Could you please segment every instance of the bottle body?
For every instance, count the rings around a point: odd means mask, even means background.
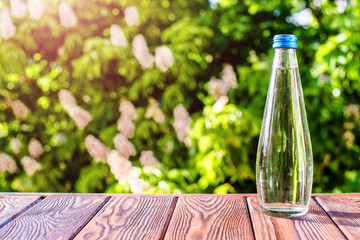
[[[308,207],[311,196],[313,172],[313,160],[312,149],[305,108],[302,89],[296,55],[296,50],[291,48],[276,48],[267,99],[264,113],[257,154],[256,171],[257,188],[259,203],[262,211],[268,214],[281,217],[290,217],[303,215],[308,211]]]

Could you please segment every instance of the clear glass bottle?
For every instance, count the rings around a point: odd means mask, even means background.
[[[296,55],[297,43],[297,38],[293,35],[275,35],[273,41],[273,47],[275,50],[271,76],[258,146],[256,166],[256,172],[257,190],[260,207],[267,214],[280,217],[289,217],[300,216],[306,214],[311,196],[313,173],[313,155],[305,108],[301,83]]]

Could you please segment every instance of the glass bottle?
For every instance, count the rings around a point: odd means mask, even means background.
[[[265,108],[257,153],[256,170],[257,191],[260,206],[263,212],[270,215],[281,217],[289,217],[300,216],[306,214],[311,196],[313,172],[313,160],[312,149],[305,108],[301,83],[296,55],[297,43],[297,38],[293,35],[276,35],[273,39],[273,47],[275,50],[275,55],[273,61],[272,71]]]

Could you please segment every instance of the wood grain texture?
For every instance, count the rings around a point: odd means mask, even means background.
[[[328,214],[338,226],[346,236],[347,238],[352,239],[360,239],[360,195],[355,195],[351,196],[345,195],[336,195],[338,196],[318,197],[315,198],[321,206]]]
[[[134,195],[132,196],[112,198],[98,213],[74,239],[148,239],[160,239],[169,219],[168,218],[172,213],[175,203],[175,198],[171,197],[138,196]]]
[[[31,208],[27,211],[10,222],[0,229],[0,239],[4,240],[7,239],[68,239],[74,236],[91,218],[105,202],[109,198],[96,196],[90,197],[80,197],[68,195],[60,195],[56,196],[49,196]]]
[[[309,212],[304,216],[292,218],[280,218],[269,216],[261,212],[257,197],[249,197],[247,200],[250,213],[255,234],[255,238],[259,240],[262,239],[287,239],[285,240],[294,239],[334,239],[338,240],[346,238],[333,222],[315,201],[311,200],[309,207]]]
[[[165,239],[210,239],[253,239],[253,235],[249,216],[248,215],[245,199],[239,196],[227,195],[228,196],[206,195],[197,195],[195,196],[184,196],[179,198],[172,218],[168,229],[165,236]]]
[[[41,200],[41,196],[29,196],[25,197],[17,196],[1,196],[0,199],[0,228],[7,224],[9,222],[18,215],[25,211],[33,205],[37,203],[37,202]]]

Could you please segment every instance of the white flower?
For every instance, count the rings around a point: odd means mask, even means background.
[[[10,142],[11,149],[14,154],[17,155],[20,153],[22,145],[22,143],[19,139],[15,138],[13,138]]]
[[[321,1],[323,0],[314,0],[313,2],[313,6],[318,9],[321,8],[321,3],[322,5]]]
[[[350,116],[348,117],[354,116],[354,117],[357,121],[360,117],[360,113],[359,106],[354,104],[349,104],[345,109],[344,111],[346,115]]]
[[[110,167],[111,172],[112,172],[117,180],[117,181],[122,182],[128,177],[131,175],[134,170],[134,168],[129,160],[128,160],[120,154],[115,150],[112,150],[107,156],[107,162]]]
[[[132,43],[133,49],[133,53],[135,57],[145,70],[152,67],[154,62],[154,58],[149,52],[147,44],[145,39],[143,35],[139,34],[135,36]]]
[[[136,110],[134,106],[130,101],[126,100],[122,100],[120,103],[119,110],[121,114],[121,116],[125,117],[131,120],[135,119],[137,115],[136,112]]]
[[[163,123],[165,120],[165,116],[162,111],[160,107],[160,106],[159,102],[152,98],[149,99],[149,104],[146,111],[145,116],[145,118],[150,119],[148,118],[152,118],[158,123]]]
[[[341,14],[345,12],[345,11],[348,6],[349,4],[350,6],[350,0],[349,2],[346,0],[337,0],[335,1],[337,8],[336,7],[337,11],[337,12]],[[312,16],[313,15],[309,16],[312,17]],[[310,19],[312,19],[311,17]]]
[[[61,105],[65,110],[69,111],[76,106],[76,100],[72,94],[71,93],[71,92],[65,89],[63,89],[58,92],[58,97]]]
[[[323,74],[319,76],[318,81],[322,83],[326,83],[330,81],[330,78],[327,74]]]
[[[170,66],[171,67],[174,63],[174,59],[172,51],[167,47],[166,46],[162,46],[155,49],[155,59],[156,65],[162,72],[166,72]]]
[[[186,120],[190,119],[189,114],[185,108],[182,104],[179,104],[175,107],[174,112],[174,116],[175,120]]]
[[[16,164],[14,160],[8,155],[4,153],[0,153],[0,174],[5,173],[3,172],[8,171],[10,173],[15,173],[18,169]]]
[[[63,89],[59,91],[58,96],[61,106],[67,111],[69,115],[75,122],[75,123],[80,130],[83,130],[89,123],[92,119],[92,117],[89,112],[88,112],[77,105],[76,104],[76,100],[72,94],[67,90]]]
[[[345,132],[342,136],[345,141],[346,147],[349,149],[351,149],[355,140],[355,134],[354,136],[353,132],[349,131],[345,131]]]
[[[158,109],[157,110],[156,108],[155,113],[153,117],[154,121],[158,123],[163,123],[165,120],[165,116],[161,110],[160,108]]]
[[[343,129],[350,130],[354,129],[355,125],[353,122],[344,122],[343,127],[345,128]]]
[[[27,0],[29,11],[30,13],[30,17],[35,20],[39,20],[43,14],[45,9],[43,5],[40,0]]]
[[[60,19],[61,24],[66,27],[73,27],[77,25],[77,20],[73,10],[66,2],[62,2],[59,7],[59,11]]]
[[[26,156],[21,159],[21,164],[22,164],[25,171],[28,176],[32,176],[34,173],[42,168],[40,164],[37,161],[30,157],[29,157]]]
[[[65,134],[61,133],[57,133],[54,137],[55,144],[58,146],[59,146],[66,142],[67,140],[67,138]]]
[[[135,178],[129,178],[128,180],[132,193],[139,194],[143,193],[144,191],[150,187],[149,183],[145,182],[143,179]]]
[[[222,112],[223,109],[226,104],[228,103],[229,99],[227,96],[221,96],[215,103],[213,106],[213,109],[215,113],[219,113]]]
[[[106,161],[106,157],[107,155],[110,151],[106,146],[95,137],[92,135],[88,135],[85,140],[85,143],[87,150],[92,157],[97,161],[107,162]]]
[[[128,7],[124,10],[125,18],[126,22],[128,27],[130,27],[134,25],[138,26],[140,24],[139,15],[139,14],[136,7],[130,6],[132,7]]]
[[[224,64],[223,69],[221,76],[221,77],[223,81],[227,87],[229,89],[233,89],[237,87],[237,78],[232,66],[228,64]]]
[[[110,28],[110,37],[111,43],[115,46],[127,47],[128,46],[128,42],[122,31],[120,26],[116,24],[112,24]]]
[[[18,118],[24,118],[28,115],[30,111],[28,107],[20,100],[14,100],[16,101],[11,101],[11,107],[13,111],[15,117]]]
[[[10,0],[10,4],[11,10],[12,15],[19,18],[23,18],[26,14],[27,8],[26,4],[24,3],[20,0]]]
[[[173,125],[176,132],[179,140],[185,143],[186,147],[191,145],[191,141],[188,137],[188,133],[192,120],[187,111],[182,104],[180,104],[175,107],[174,112],[174,120],[175,118],[174,125]]]
[[[28,147],[28,151],[31,157],[35,158],[39,158],[44,152],[42,145],[39,141],[35,139],[31,139],[31,140]]]
[[[134,145],[122,134],[120,133],[116,135],[113,140],[114,141],[115,147],[121,155],[122,154],[125,158],[129,158],[131,156],[132,156],[136,155],[136,151]]]
[[[13,36],[16,32],[16,28],[13,23],[10,17],[10,10],[6,7],[4,7],[1,12],[0,21],[0,32],[1,36],[5,39],[8,39]]]
[[[70,117],[74,120],[76,125],[77,125],[78,129],[83,130],[89,123],[92,119],[92,117],[90,114],[90,113],[78,106],[75,106],[69,113]]]
[[[134,136],[135,126],[133,122],[125,116],[122,116],[118,119],[117,124],[117,129],[128,138],[133,138]]]
[[[228,89],[226,85],[224,84],[222,80],[217,79],[213,77],[212,77],[209,82],[209,91],[208,89],[209,94],[211,94],[216,101],[221,96],[227,95]]]
[[[313,16],[312,10],[310,8],[306,8],[302,10],[294,13],[289,16],[286,17],[286,21],[289,23],[292,23],[297,26],[307,26],[312,22]],[[347,0],[343,0],[345,1]]]
[[[132,121],[134,119],[137,117],[136,110],[134,106],[130,101],[126,100],[121,100],[120,104],[119,109],[121,116],[118,120],[117,124],[118,130],[128,138],[132,138],[134,135],[135,126]]]
[[[222,96],[226,96],[229,90],[233,89],[237,87],[237,80],[236,75],[231,65],[227,64],[224,64],[222,73],[221,74],[221,79],[217,79],[213,77],[212,76],[209,82],[209,88],[208,92],[212,95],[215,100],[219,99]]]
[[[65,51],[65,48],[63,47],[59,47],[57,50],[57,54],[60,56],[64,55]]]
[[[161,163],[153,156],[153,152],[151,151],[143,151],[141,152],[140,161],[143,167],[160,167],[161,165]]]

